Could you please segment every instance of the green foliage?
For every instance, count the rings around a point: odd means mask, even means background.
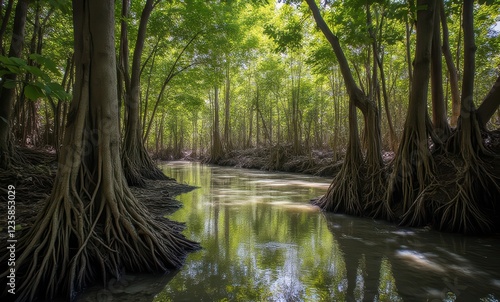
[[[55,63],[48,58],[37,54],[31,54],[30,58],[39,64],[40,68],[32,65],[28,65],[27,61],[23,59],[12,57],[0,56],[0,76],[4,76],[9,74],[22,75],[29,73],[36,79],[41,79],[28,83],[24,83],[21,81],[15,81],[8,79],[1,79],[0,84],[1,86],[8,89],[14,89],[18,83],[20,84],[24,84],[24,95],[31,100],[35,100],[44,97],[52,97],[63,100],[70,100],[71,95],[67,93],[61,85],[52,81],[50,74],[44,70],[47,70],[56,75],[60,73]]]

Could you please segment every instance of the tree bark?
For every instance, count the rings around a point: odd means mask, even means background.
[[[6,88],[2,85],[0,85],[0,169],[6,169],[10,166],[13,149],[11,138],[11,118],[13,106],[15,98],[15,89],[10,89]],[[20,58],[22,52],[24,40],[24,33],[29,0],[19,0],[16,5],[12,37],[8,56],[13,57]],[[17,77],[15,74],[5,74],[3,81],[15,81]]]
[[[428,147],[428,134],[426,126],[427,108],[427,102],[430,74],[431,51],[434,23],[435,6],[431,0],[417,0],[417,7],[421,9],[417,10],[417,33],[414,66],[408,110],[402,139],[394,161],[394,168],[389,180],[386,202],[386,207],[388,219],[393,219],[400,215],[410,215],[409,220],[404,222],[411,225],[423,223],[422,213],[417,210],[413,211],[414,207],[425,206],[417,202],[417,198],[433,176],[432,161]],[[397,212],[395,217],[392,208]]]
[[[226,149],[226,152],[231,150],[232,148],[230,125],[230,86],[231,86],[230,79],[230,73],[229,75],[230,68],[230,64],[228,60],[226,68],[225,81],[224,105],[225,106],[224,111],[225,112],[224,117],[224,141]]]
[[[440,20],[441,18],[439,3],[435,5],[434,22],[431,53],[431,84],[432,106],[432,118],[434,129],[437,132],[438,136],[441,139],[440,143],[448,138],[450,130],[447,120],[446,104],[444,98],[442,71],[441,35],[440,26]]]
[[[217,85],[215,85],[214,90],[214,115],[212,135],[212,142],[211,147],[210,158],[209,163],[218,163],[222,159],[223,155],[223,149],[222,142],[220,136],[220,131],[219,108],[219,89]]]
[[[449,41],[449,34],[444,6],[444,1],[442,0],[440,2],[440,15],[443,34],[442,33],[443,39],[442,50],[448,70],[451,93],[452,112],[450,122],[451,126],[456,127],[458,118],[460,114],[460,97],[458,79],[458,72],[453,60],[450,48]]]
[[[317,25],[331,45],[337,59],[349,97],[349,144],[347,153],[340,172],[333,181],[327,193],[318,203],[321,208],[353,214],[362,214],[369,202],[370,211],[382,202],[381,194],[374,194],[380,192],[381,170],[383,164],[381,156],[381,142],[379,116],[375,103],[367,98],[355,82],[347,60],[339,42],[338,37],[334,35],[322,17],[315,0],[306,0],[315,20]],[[364,162],[361,153],[357,125],[356,106],[363,113],[365,120],[365,132],[367,136],[367,153]],[[361,168],[367,168],[367,172],[362,181]],[[368,184],[362,188],[361,181]],[[379,196],[380,200],[375,200]]]
[[[145,148],[142,138],[142,126],[140,120],[140,83],[141,61],[146,35],[148,21],[155,4],[153,0],[147,0],[142,12],[132,62],[129,91],[126,94],[126,107],[127,117],[125,125],[124,143],[122,155],[123,159],[123,166],[126,178],[130,185],[135,185],[140,186],[144,185],[144,178],[151,179],[168,179],[156,166]]]
[[[6,7],[5,13],[3,13],[3,16],[0,8],[0,14],[2,17],[2,21],[0,27],[0,55],[4,55],[5,53],[3,46],[3,38],[7,28],[8,23],[10,19],[11,13],[13,6],[14,0],[9,0]]]

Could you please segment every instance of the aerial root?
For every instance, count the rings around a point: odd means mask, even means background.
[[[317,205],[323,210],[337,213],[343,213],[351,215],[361,215],[363,211],[360,201],[360,196],[359,189],[360,191],[359,178],[359,168],[357,163],[349,164],[351,163],[344,163],[339,173],[335,177],[326,194],[318,200],[314,202]]]
[[[378,218],[382,216],[391,216],[393,215],[384,198],[386,193],[387,175],[386,169],[381,167],[377,171],[368,172],[365,178],[365,185],[363,190],[364,194],[364,212],[370,217]]]
[[[39,295],[50,299],[61,294],[71,298],[86,285],[101,279],[105,282],[111,277],[119,278],[124,271],[143,272],[164,272],[170,269],[176,269],[181,266],[187,253],[199,249],[199,245],[187,239],[181,234],[179,225],[164,218],[151,215],[135,198],[129,190],[123,190],[121,194],[116,194],[123,199],[102,201],[103,197],[85,201],[81,200],[77,195],[64,192],[54,195],[54,200],[45,202],[44,215],[39,215],[34,226],[27,231],[25,240],[20,240],[22,253],[18,259],[16,265],[23,276],[22,281],[18,288],[18,301],[32,300]]]
[[[485,163],[477,157],[472,157],[470,161],[463,161],[464,167],[458,170],[458,174],[453,184],[453,194],[449,200],[436,209],[440,221],[436,228],[444,231],[448,231],[464,233],[487,233],[492,231],[493,227],[492,215],[494,214],[495,202],[498,202],[499,185],[500,181],[499,177],[487,169]],[[498,193],[494,194],[495,190]]]

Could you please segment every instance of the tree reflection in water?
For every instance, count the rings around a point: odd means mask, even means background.
[[[330,180],[299,175],[205,166],[197,164],[182,163],[177,166],[173,164],[168,174],[181,181],[201,188],[178,197],[185,207],[172,215],[171,220],[187,222],[186,236],[200,242],[204,249],[189,255],[186,264],[156,298],[154,302],[167,301],[403,301],[476,301],[491,294],[491,298],[498,296],[500,267],[496,254],[500,247],[499,239],[472,238],[417,229],[402,228],[384,222],[320,212],[306,201],[325,192]]]

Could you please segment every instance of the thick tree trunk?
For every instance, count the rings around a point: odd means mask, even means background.
[[[350,112],[349,117],[349,143],[348,150],[340,172],[335,178],[327,193],[318,203],[321,208],[355,214],[362,214],[369,200],[369,211],[382,203],[383,190],[381,185],[381,172],[383,164],[381,156],[381,146],[380,125],[378,112],[375,103],[368,99],[357,85],[354,79],[347,60],[337,37],[332,32],[322,17],[318,7],[314,0],[306,0],[317,24],[331,45],[337,59],[349,97]],[[366,159],[363,161],[357,127],[356,106],[361,110],[365,118],[365,132],[367,136],[367,146]],[[360,186],[361,181],[368,183],[365,187]],[[367,169],[365,175],[360,172],[362,168]]]
[[[357,123],[357,115],[356,108],[353,102],[349,102],[349,137],[348,148],[340,171],[334,178],[326,194],[314,202],[317,205],[324,210],[339,213],[344,213],[354,215],[360,215],[364,212],[361,178],[362,174],[361,167],[363,161]]]
[[[58,170],[53,189],[32,228],[23,233],[18,243],[20,253],[16,262],[16,272],[22,275],[16,289],[18,301],[31,301],[35,298],[51,300],[56,296],[64,295],[69,301],[87,284],[101,278],[105,281],[112,277],[119,278],[122,271],[148,272],[165,270],[170,267],[180,267],[185,252],[197,246],[185,238],[165,219],[155,218],[133,196],[125,180],[121,166],[119,148],[119,129],[117,121],[117,86],[114,35],[114,2],[97,0],[73,0],[75,45],[76,79],[73,100],[68,120],[68,126],[60,156]]]
[[[434,23],[435,6],[431,0],[419,0],[416,7],[425,8],[417,10],[417,35],[413,75],[408,110],[402,139],[394,161],[393,171],[389,179],[386,201],[387,201],[388,218],[397,218],[392,216],[392,209],[396,209],[396,214],[399,215],[411,213],[408,224],[423,224],[421,209],[425,209],[425,205],[417,201],[417,197],[424,189],[434,175],[428,144],[428,132],[426,127],[427,107],[427,101],[430,73],[431,51]],[[418,210],[409,211],[415,204]]]
[[[11,118],[13,106],[15,98],[15,89],[6,88],[2,85],[0,85],[0,169],[5,169],[10,166],[11,158],[13,155],[13,148],[11,138]],[[8,56],[13,57],[20,58],[22,51],[24,39],[24,32],[28,7],[28,0],[19,0],[16,5],[12,37]],[[3,81],[16,81],[16,74],[7,74],[3,77]]]

